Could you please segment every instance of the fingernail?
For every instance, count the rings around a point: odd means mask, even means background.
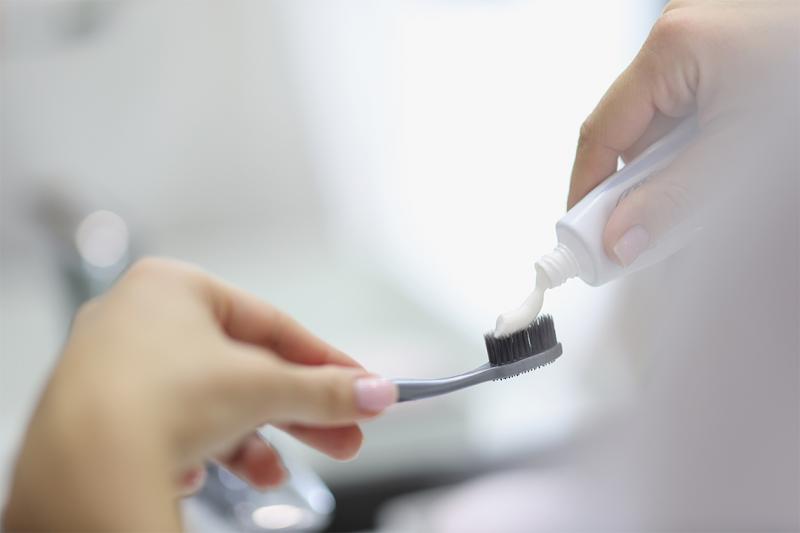
[[[388,380],[381,378],[368,377],[355,380],[354,386],[357,404],[362,411],[371,413],[380,412],[397,401],[397,388],[395,384]]]
[[[625,267],[634,262],[641,253],[645,251],[649,245],[650,239],[648,232],[642,225],[636,225],[627,230],[614,246],[613,251],[621,265]]]

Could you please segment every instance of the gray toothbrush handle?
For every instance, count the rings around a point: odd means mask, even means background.
[[[392,381],[398,386],[398,402],[420,399],[443,394],[451,392],[493,379],[489,362],[469,372],[454,376],[435,379],[396,379]]]
[[[449,377],[434,379],[396,379],[392,380],[398,387],[398,402],[403,402],[437,396],[488,381],[510,377],[539,367],[548,364],[558,358],[562,353],[562,345],[559,343],[551,348],[533,356],[509,364],[493,366],[488,363],[468,372]]]

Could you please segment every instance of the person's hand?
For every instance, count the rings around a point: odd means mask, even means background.
[[[603,243],[607,254],[624,266],[630,264],[656,239],[712,194],[719,184],[763,170],[763,153],[759,165],[748,159],[761,148],[775,152],[764,140],[779,138],[779,128],[786,119],[787,107],[796,117],[798,56],[800,28],[800,1],[747,0],[720,2],[700,0],[673,0],[667,5],[637,56],[610,88],[582,126],[571,179],[568,209],[617,169],[617,159],[630,160],[687,116],[696,113],[701,132],[695,142],[669,167],[626,196],[614,210],[604,230]]]
[[[181,527],[174,500],[177,494],[195,487],[202,481],[200,465],[211,457],[259,488],[279,484],[286,475],[276,452],[253,431],[259,426],[270,423],[336,459],[352,458],[361,446],[362,434],[356,422],[373,416],[396,401],[396,388],[391,382],[371,376],[352,359],[310,334],[293,320],[267,304],[196,269],[174,261],[147,259],[135,264],[107,294],[84,305],[75,318],[67,344],[30,425],[16,470],[4,523],[8,530],[100,530],[123,529],[162,531]]]

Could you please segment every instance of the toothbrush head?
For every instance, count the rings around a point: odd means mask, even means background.
[[[495,337],[493,333],[486,333],[485,342],[490,365],[495,366],[507,365],[535,356],[553,348],[558,344],[552,316],[548,315],[539,315],[528,327],[505,336]],[[535,368],[543,365],[538,365],[529,369]]]
[[[544,366],[556,360],[562,353],[562,347],[557,339],[552,317],[548,315],[541,315],[524,329],[503,337],[494,337],[493,333],[485,334],[485,341],[489,362],[467,372],[448,377],[432,379],[399,379],[393,380],[398,387],[398,401],[402,402],[435,396],[455,391],[484,382],[502,380],[516,376]]]

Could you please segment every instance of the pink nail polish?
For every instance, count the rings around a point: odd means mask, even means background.
[[[357,379],[354,384],[355,395],[358,406],[362,411],[370,413],[380,412],[397,401],[397,388],[395,384],[388,380],[382,378],[367,377]]]
[[[650,242],[650,238],[646,229],[640,225],[636,225],[626,231],[613,247],[613,251],[622,266],[625,267],[634,262],[647,248]]]

